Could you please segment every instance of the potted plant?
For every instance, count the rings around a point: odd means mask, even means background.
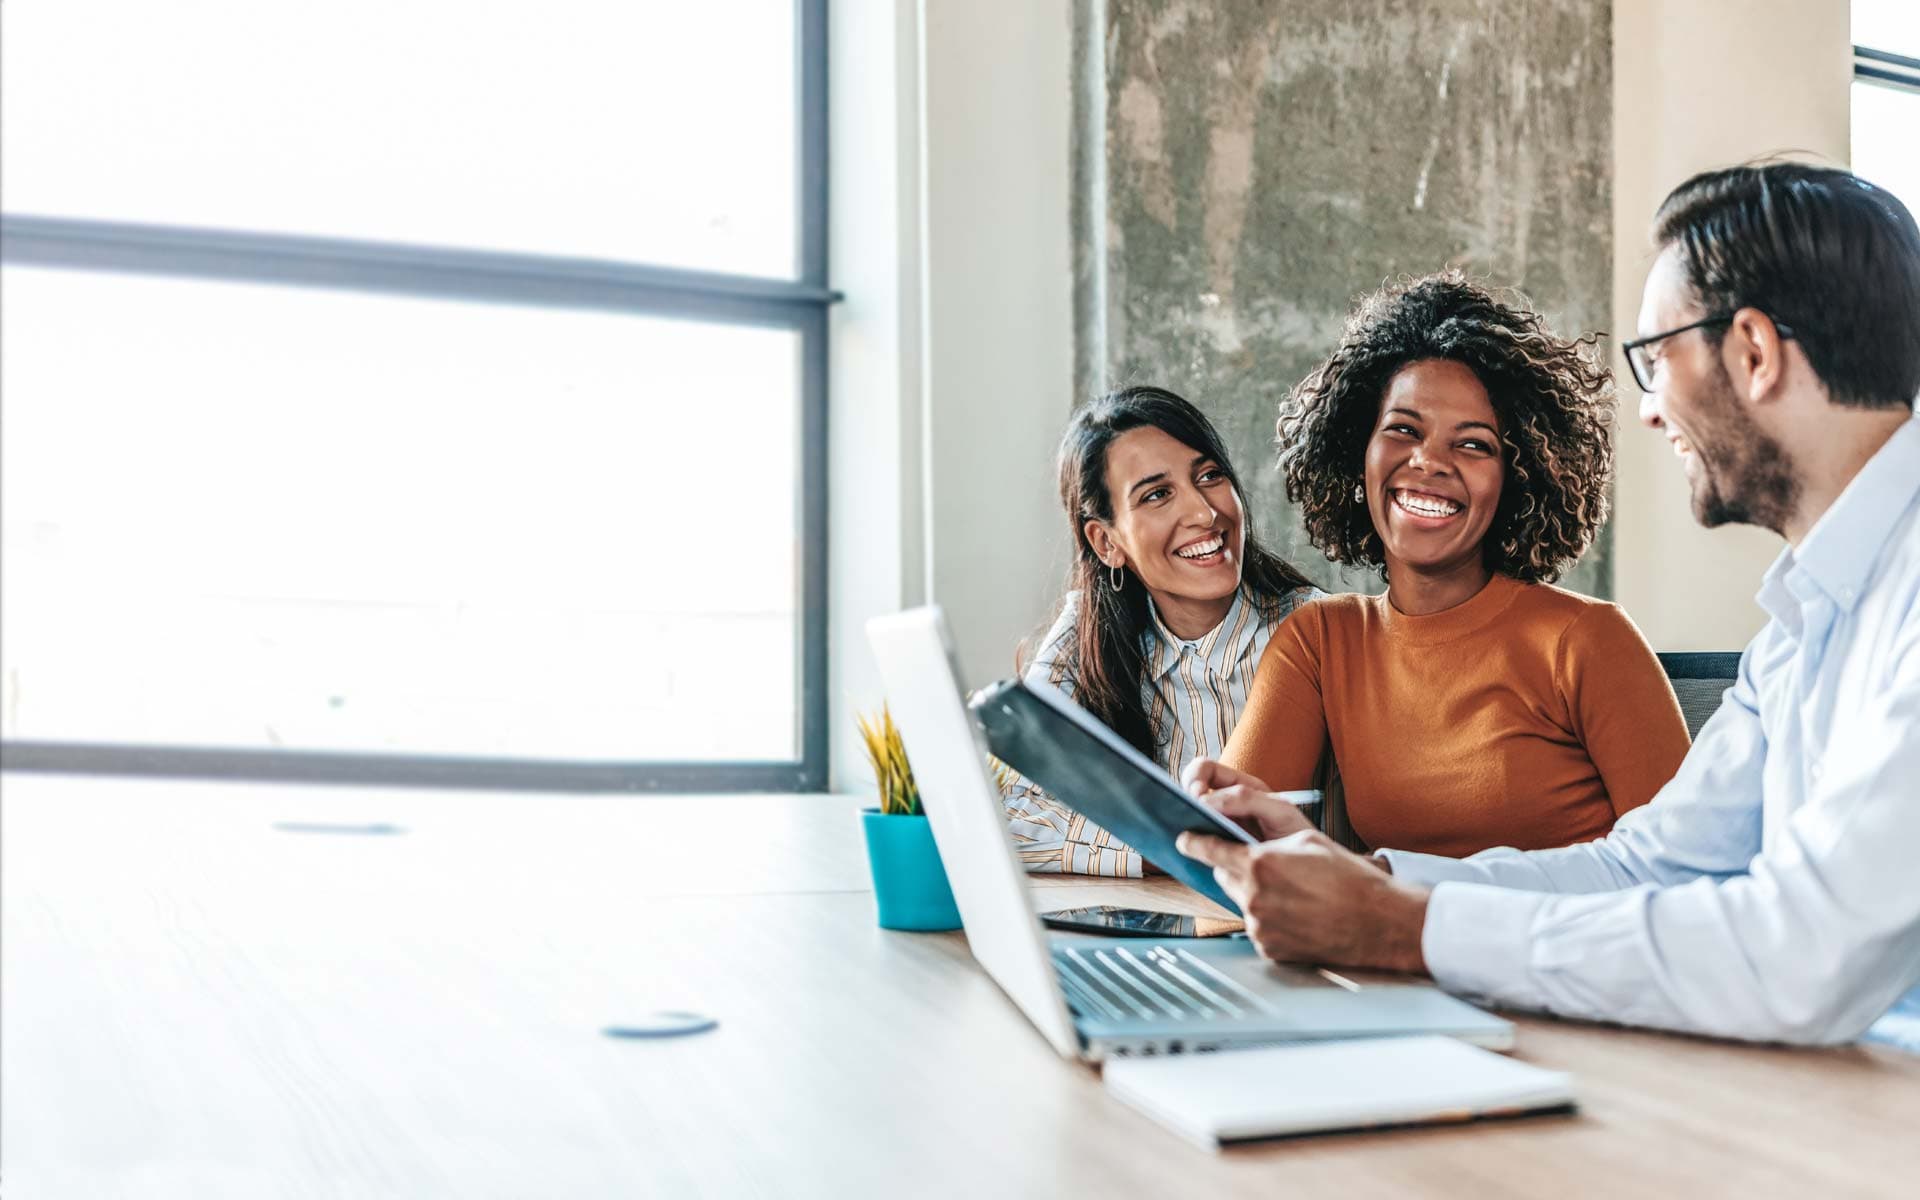
[[[881,928],[897,930],[940,931],[961,929],[961,919],[897,728],[885,706],[878,719],[856,718],[878,788],[879,806],[862,809],[862,822]]]

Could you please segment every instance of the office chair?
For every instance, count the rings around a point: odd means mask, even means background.
[[[1687,652],[1656,654],[1679,701],[1690,738],[1697,736],[1701,728],[1719,707],[1724,693],[1737,678],[1740,656],[1739,652]]]

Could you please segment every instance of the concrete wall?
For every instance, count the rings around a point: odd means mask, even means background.
[[[1631,330],[1646,260],[1645,222],[1664,191],[1694,170],[1794,147],[1844,162],[1847,145],[1847,6],[1837,0],[1442,0],[1436,3],[1275,4],[1125,0],[901,0],[833,6],[833,280],[847,295],[834,323],[831,679],[835,789],[867,787],[850,712],[880,703],[878,679],[860,631],[867,616],[936,598],[950,610],[969,675],[980,681],[1006,672],[1014,645],[1044,615],[1067,559],[1048,458],[1073,397],[1122,379],[1158,379],[1186,389],[1228,428],[1267,525],[1284,508],[1268,445],[1274,401],[1335,338],[1350,296],[1394,274],[1457,263],[1524,286],[1564,330]],[[1750,597],[1776,543],[1764,533],[1697,530],[1663,441],[1634,428],[1628,381],[1610,571],[1590,562],[1569,582],[1615,593],[1660,649],[1738,647],[1760,623]],[[1280,540],[1301,566],[1332,586],[1377,586],[1368,578],[1341,579],[1291,532]]]
[[[1378,590],[1376,577],[1336,570],[1305,542],[1271,464],[1275,402],[1333,346],[1353,298],[1397,275],[1458,266],[1493,282],[1521,287],[1564,334],[1607,329],[1611,296],[1611,0],[1376,0],[1344,4],[1201,3],[1196,0],[1082,0],[1076,42],[1076,388],[1084,395],[1126,382],[1157,382],[1189,396],[1220,424],[1252,493],[1252,509],[1277,548],[1330,588]],[[1603,542],[1566,582],[1605,595],[1609,582]]]
[[[1844,0],[1614,0],[1615,94],[1614,328],[1631,338],[1651,249],[1648,238],[1649,219],[1666,192],[1696,171],[1788,150],[1843,166],[1849,152],[1850,13]],[[1759,578],[1782,544],[1771,534],[1743,526],[1704,531],[1691,518],[1685,480],[1665,441],[1637,426],[1628,406],[1620,433],[1615,520],[1615,595],[1658,649],[1739,649],[1765,621],[1753,598]],[[1627,379],[1622,400],[1637,401],[1637,391]]]

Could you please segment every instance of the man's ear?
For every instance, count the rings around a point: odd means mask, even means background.
[[[1106,523],[1096,519],[1089,519],[1083,523],[1083,532],[1095,554],[1105,565],[1111,568],[1125,565],[1125,555],[1114,540]]]
[[[1787,371],[1787,340],[1781,337],[1773,320],[1759,310],[1751,307],[1738,310],[1732,318],[1721,346],[1722,360],[1737,396],[1751,405],[1765,403],[1778,396]]]

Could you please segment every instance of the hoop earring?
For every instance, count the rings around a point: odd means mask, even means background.
[[[1121,592],[1124,587],[1125,576],[1123,567],[1119,566],[1109,567],[1109,582],[1112,590],[1117,593]]]

